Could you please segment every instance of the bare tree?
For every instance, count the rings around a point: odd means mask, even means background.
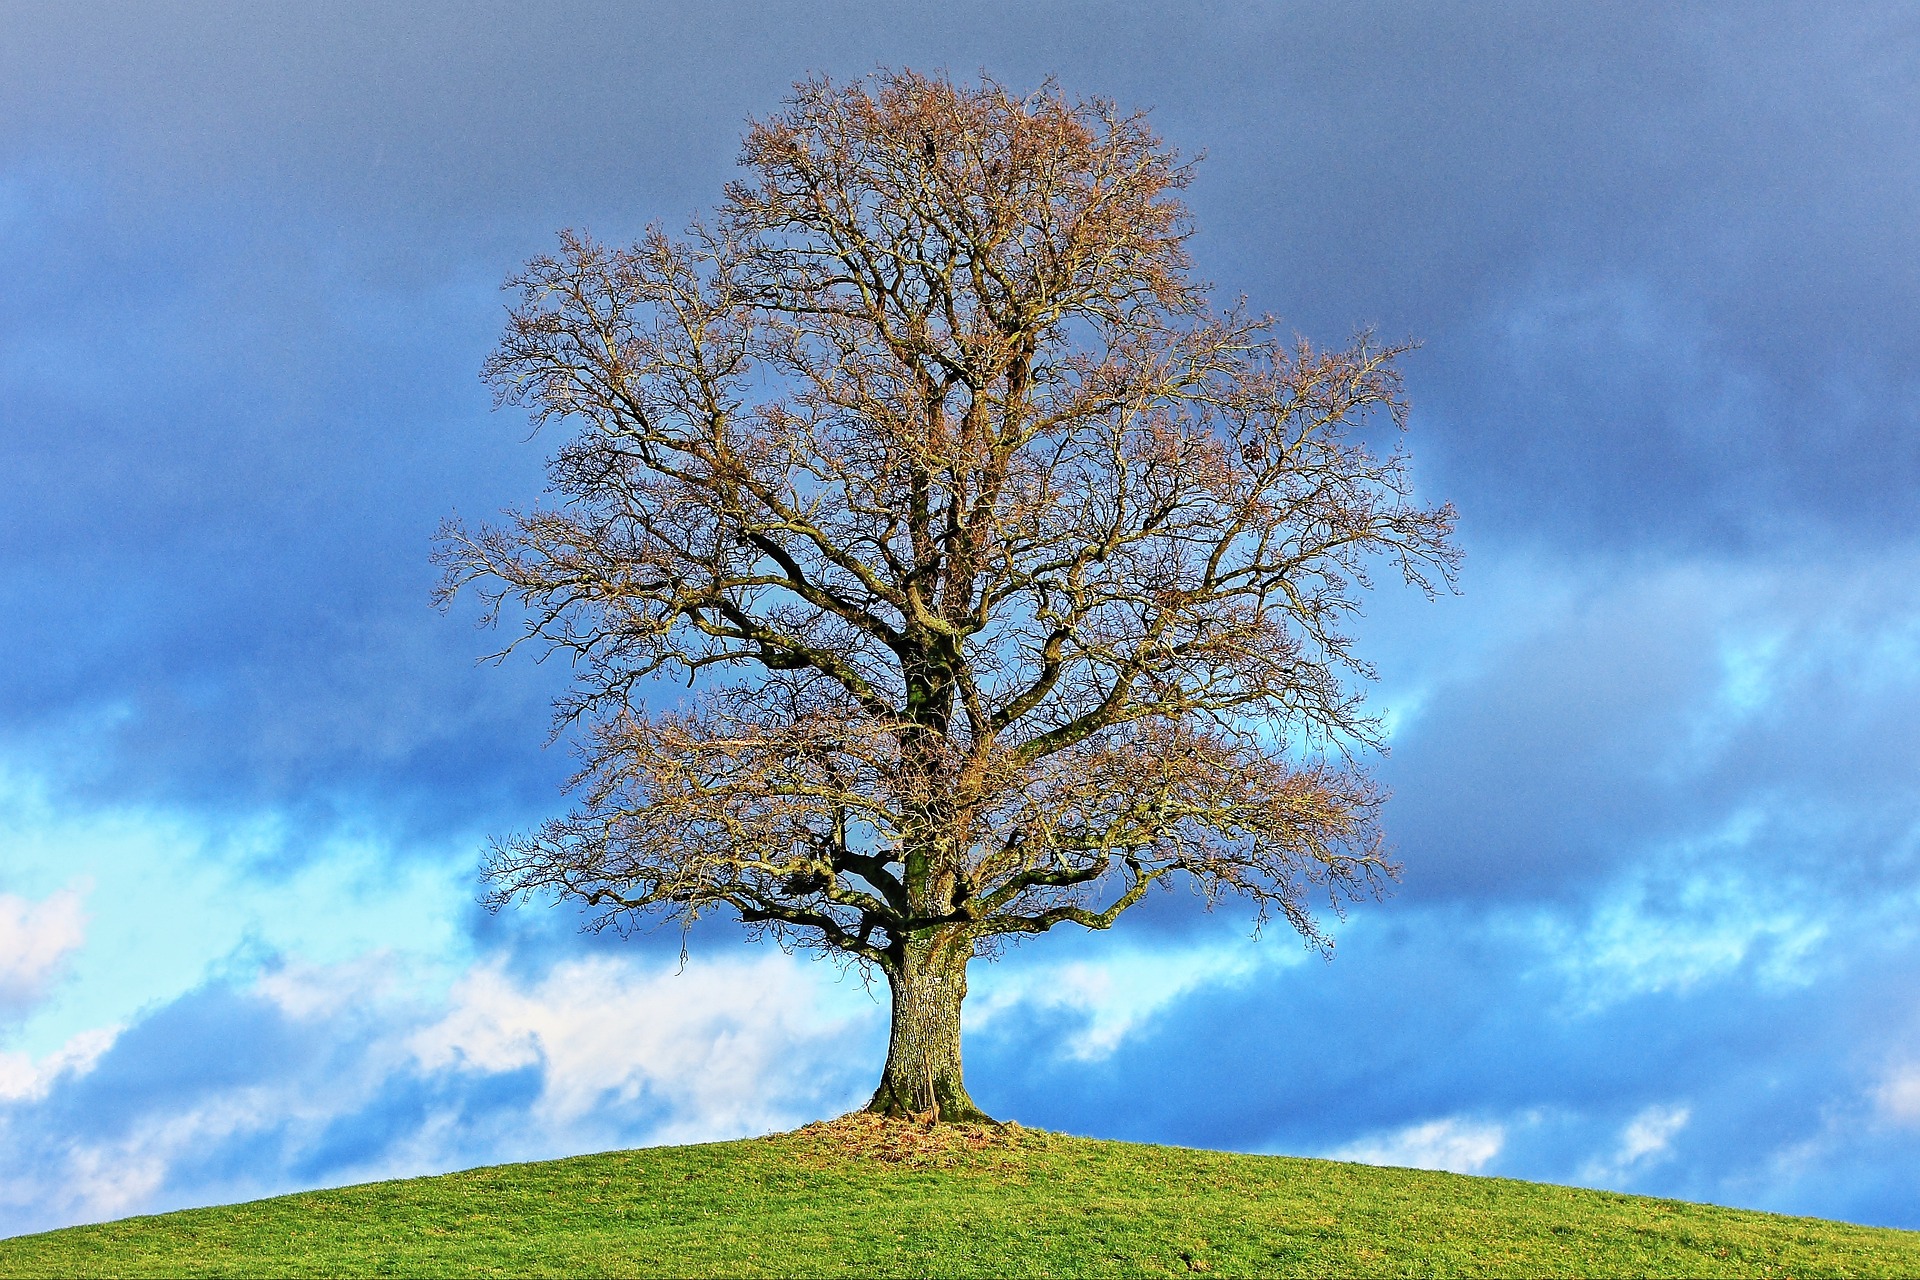
[[[1029,96],[902,71],[847,86],[812,79],[744,138],[743,169],[710,222],[614,249],[572,232],[510,282],[520,300],[486,372],[501,400],[573,429],[550,463],[549,502],[489,527],[442,530],[443,602],[467,585],[522,611],[524,636],[570,657],[578,676],[558,715],[583,744],[573,812],[494,846],[487,867],[495,903],[546,893],[587,903],[596,928],[725,907],[752,929],[878,968],[892,989],[892,1036],[873,1111],[982,1120],[963,1083],[959,1019],[970,959],[1063,923],[1104,930],[1157,884],[1240,896],[1325,947],[1312,907],[1375,891],[1392,872],[1375,824],[1381,795],[1351,759],[1375,734],[1351,685],[1368,674],[1345,627],[1371,567],[1388,566],[1429,593],[1451,577],[1453,511],[1414,503],[1403,452],[1366,447],[1369,421],[1393,438],[1406,416],[1391,346],[1324,351],[1274,338],[1269,321],[1210,310],[1185,249],[1190,168],[1135,115],[1046,86]]]

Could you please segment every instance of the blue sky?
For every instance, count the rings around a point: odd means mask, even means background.
[[[1430,1165],[1920,1228],[1920,532],[1919,18],[1902,6],[1470,6],[1006,4],[0,6],[0,1146],[0,1233],[510,1159],[778,1130],[861,1102],[883,1054],[886,1011],[855,975],[743,944],[724,926],[636,938],[582,936],[564,909],[488,916],[474,905],[478,848],[553,811],[569,760],[542,744],[559,670],[476,664],[490,638],[427,607],[433,526],[533,495],[543,451],[476,377],[504,316],[497,282],[569,224],[613,239],[697,213],[729,178],[741,125],[803,74],[907,66],[1062,85],[1146,108],[1176,146],[1207,155],[1192,193],[1200,274],[1323,341],[1365,325],[1425,342],[1406,364],[1421,492],[1459,505],[1468,560],[1457,597],[1379,593],[1364,625],[1392,735],[1387,825],[1407,872],[1396,896],[1350,913],[1333,962],[1169,895],[1103,937],[1049,936],[978,972],[969,1006],[969,1085],[991,1113],[1098,1136]]]

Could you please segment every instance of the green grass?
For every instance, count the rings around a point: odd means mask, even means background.
[[[268,1275],[980,1275],[1439,1275],[1920,1276],[1920,1234],[1489,1178],[1076,1139],[1028,1131],[928,1140],[844,1122],[751,1141],[614,1153],[344,1188],[0,1240],[0,1276]]]

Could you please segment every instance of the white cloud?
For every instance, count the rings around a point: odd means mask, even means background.
[[[69,887],[36,903],[16,894],[0,894],[0,1006],[29,1004],[40,997],[57,977],[63,963],[85,940],[87,918],[83,907],[84,891]]]
[[[1622,1163],[1639,1163],[1652,1157],[1670,1154],[1670,1141],[1690,1120],[1690,1108],[1653,1106],[1638,1114],[1623,1131],[1618,1157]]]
[[[1328,1158],[1374,1165],[1476,1173],[1496,1157],[1504,1147],[1507,1135],[1505,1125],[1449,1116],[1369,1137],[1327,1153]]]
[[[117,1027],[86,1034],[45,1058],[0,1052],[0,1234],[205,1203],[246,1199],[305,1186],[410,1176],[505,1160],[540,1159],[614,1147],[731,1138],[785,1128],[858,1105],[880,1066],[885,1012],[824,966],[765,952],[678,966],[652,957],[601,956],[561,963],[532,976],[516,976],[497,963],[473,967],[447,991],[428,993],[385,953],[330,965],[288,964],[229,994],[236,1016],[295,1022],[307,1048],[283,1059],[265,1059],[241,1081],[172,1091],[159,1106],[136,1099],[126,1112],[77,1131],[35,1109],[64,1076],[89,1070],[113,1042]],[[490,1103],[498,1092],[484,1077],[538,1066],[537,1095]],[[394,1125],[380,1104],[399,1084],[424,1091],[429,1105]],[[263,1135],[277,1157],[227,1158],[256,1148]]]
[[[108,1220],[134,1213],[174,1207],[166,1200],[157,1200],[175,1165],[184,1158],[201,1156],[224,1140],[240,1135],[327,1118],[312,1089],[284,1084],[228,1090],[197,1106],[142,1115],[121,1135],[105,1141],[68,1143],[56,1169],[35,1171],[39,1176],[0,1180],[0,1205],[29,1208],[35,1218],[66,1223]],[[275,1187],[258,1175],[227,1184],[205,1200],[245,1198]]]
[[[84,1031],[74,1036],[59,1049],[36,1061],[30,1054],[20,1051],[0,1051],[0,1102],[30,1101],[45,1096],[57,1079],[68,1073],[85,1074],[116,1039],[122,1028],[115,1026]]]
[[[447,1015],[412,1036],[409,1047],[427,1070],[463,1067],[493,1074],[541,1064],[544,1081],[534,1113],[543,1124],[566,1126],[608,1104],[653,1095],[666,1103],[671,1117],[652,1141],[681,1142],[768,1131],[799,1119],[794,1109],[818,1082],[793,1068],[807,1048],[842,1035],[848,1020],[826,1011],[820,971],[779,953],[748,960],[694,961],[678,972],[672,963],[646,964],[601,957],[560,963],[537,981],[522,985],[497,966],[477,967],[455,986]]]
[[[130,1022],[146,1009],[162,1006],[253,957],[280,956],[325,966],[384,950],[404,958],[425,983],[441,990],[473,960],[459,921],[471,904],[473,851],[480,838],[451,837],[440,847],[405,847],[345,829],[300,845],[300,857],[287,854],[295,839],[291,819],[268,810],[230,815],[216,822],[194,811],[144,806],[73,807],[58,800],[58,790],[0,754],[0,885],[12,893],[74,906],[70,881],[84,876],[86,946],[67,950],[54,969],[60,996],[29,1009],[8,1046],[45,1054],[87,1028]],[[20,928],[0,914],[0,939]],[[0,979],[12,945],[0,940]],[[0,1010],[10,1002],[0,985]]]
[[[1622,1129],[1616,1147],[1608,1156],[1591,1161],[1582,1168],[1579,1177],[1582,1182],[1608,1184],[1619,1183],[1636,1173],[1670,1158],[1672,1154],[1672,1141],[1691,1119],[1691,1109],[1685,1106],[1652,1105],[1637,1113]]]
[[[1818,977],[1821,952],[1830,928],[1784,889],[1762,885],[1734,872],[1684,874],[1645,872],[1625,878],[1578,924],[1543,914],[1528,925],[1541,933],[1541,947],[1577,1005],[1591,1013],[1634,997],[1669,991],[1684,992],[1748,968],[1763,986],[1781,990],[1804,986]],[[1700,849],[1675,850],[1674,860],[1683,864],[1712,862],[1701,852],[1725,854],[1743,849],[1759,816],[1739,814]]]
[[[1882,1115],[1896,1123],[1920,1125],[1920,1064],[1909,1064],[1890,1073],[1873,1093]]]
[[[1086,1062],[1105,1058],[1158,1011],[1197,988],[1241,981],[1263,963],[1286,963],[1272,947],[1277,937],[1259,946],[1199,947],[1181,951],[1119,951],[1093,961],[986,966],[975,965],[974,990],[965,1008],[966,1029],[984,1028],[1016,1008],[1065,1009],[1084,1016],[1084,1024],[1062,1044],[1066,1057]],[[1284,953],[1295,958],[1306,954],[1297,948]]]
[[[387,948],[344,962],[320,966],[299,959],[257,977],[253,988],[277,1006],[288,1018],[302,1022],[332,1016],[353,1005],[364,1005],[390,995],[399,972],[407,967],[407,958]]]

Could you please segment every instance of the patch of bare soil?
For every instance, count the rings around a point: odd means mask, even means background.
[[[1026,1129],[1014,1122],[999,1124],[960,1124],[891,1118],[858,1110],[832,1120],[811,1123],[778,1138],[797,1145],[802,1159],[810,1156],[825,1162],[867,1161],[912,1167],[1001,1166],[1018,1151],[1050,1147],[1051,1134]]]

